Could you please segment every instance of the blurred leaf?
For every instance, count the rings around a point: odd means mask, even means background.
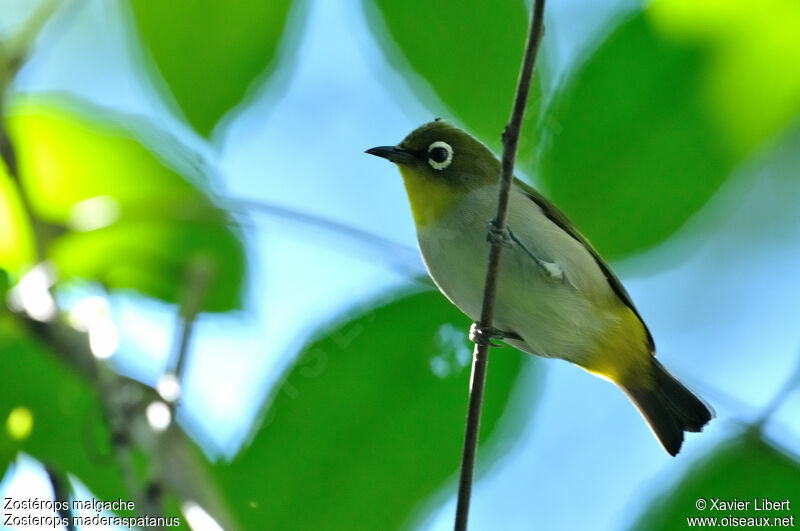
[[[29,337],[18,325],[8,313],[0,312],[0,355],[4,367],[0,374],[0,458],[10,459],[20,450],[59,470],[74,474],[99,497],[105,499],[130,499],[122,478],[111,457],[109,445],[110,435],[101,414],[102,409],[94,390],[80,377]],[[9,430],[8,417],[17,408],[29,411],[32,416],[32,428],[23,439],[14,438]]]
[[[639,15],[620,26],[570,78],[549,111],[545,122],[552,125],[552,137],[544,144],[540,173],[551,199],[564,210],[605,257],[616,258],[656,244],[674,232],[713,195],[738,161],[723,139],[719,129],[712,124],[700,90],[706,57],[699,47],[673,44],[658,38],[644,15]]]
[[[456,477],[461,455],[472,349],[465,336],[470,322],[439,293],[428,292],[406,296],[356,316],[309,344],[274,393],[264,422],[250,444],[231,463],[218,466],[218,476],[246,529],[399,529],[422,510],[432,495]],[[483,469],[498,455],[500,443],[511,443],[528,419],[535,397],[530,388],[508,421],[513,433],[498,431],[498,420],[508,409],[514,383],[530,384],[522,368],[533,360],[527,355],[508,348],[493,351],[489,366],[481,429],[482,440],[493,444],[482,447],[478,457]]]
[[[1,483],[16,452],[11,449],[7,444],[0,443],[0,481]],[[0,268],[0,307],[4,306],[6,299],[6,293],[10,287],[10,283],[8,275],[6,271]],[[8,414],[4,417],[0,416],[0,422],[8,423]],[[2,319],[2,311],[0,311],[0,319]],[[3,437],[7,437],[5,431]]]
[[[9,277],[7,271],[0,269],[0,301],[5,301],[5,297],[7,292],[11,285]]]
[[[217,522],[221,528],[230,531],[240,528],[228,505],[224,500],[224,495],[213,474],[213,468],[207,457],[177,424],[173,423],[160,437],[159,450],[155,457],[159,459],[158,469],[167,491],[166,506],[172,508],[173,513],[182,512],[179,507],[187,502],[197,504]]]
[[[437,109],[435,102],[428,101],[436,112],[448,111],[469,130],[495,150],[499,150],[501,134],[509,118],[521,66],[530,13],[524,1],[490,2],[479,0],[444,0],[435,2],[392,0],[363,0],[374,34],[391,62],[401,71],[420,97],[428,100],[428,87],[415,81],[421,75],[447,109]],[[532,157],[535,144],[532,139],[541,98],[538,69],[532,88],[519,151],[522,160]]]
[[[69,106],[62,100],[56,104],[39,101],[13,107],[8,122],[20,163],[21,179],[37,215],[43,220],[74,229],[52,242],[48,255],[56,264],[62,277],[77,277],[99,280],[112,289],[133,289],[169,302],[180,303],[188,290],[200,287],[187,285],[190,272],[200,264],[210,275],[204,309],[208,311],[226,311],[240,306],[245,264],[243,245],[229,217],[202,191],[176,171],[179,166],[146,149],[130,132],[115,124],[126,123],[125,118],[82,104]],[[101,112],[116,121],[98,119]],[[163,150],[170,143],[161,141]]]
[[[737,148],[746,152],[756,147],[768,137],[782,130],[800,114],[800,77],[796,74],[800,69],[800,4],[795,0],[767,0],[755,3],[747,0],[709,0],[702,2],[690,0],[660,0],[653,3],[647,14],[665,38],[680,42],[700,44],[710,49],[710,64],[704,79],[704,93],[713,117],[719,124],[720,134]]]
[[[158,69],[188,121],[201,135],[208,137],[222,116],[242,100],[255,81],[274,65],[276,53],[284,31],[291,2],[287,0],[220,2],[212,0],[172,0],[164,2],[147,0],[131,0],[132,11],[140,40],[149,51]]]
[[[754,433],[749,433],[725,443],[709,456],[692,466],[683,480],[669,492],[655,498],[632,529],[645,529],[649,531],[683,529],[687,527],[687,517],[716,517],[720,520],[731,515],[735,517],[791,517],[792,511],[755,511],[754,500],[766,498],[772,501],[791,500],[793,505],[800,497],[800,464],[764,442]],[[749,501],[749,510],[721,510],[713,508],[711,499],[731,501],[738,500]],[[697,509],[696,504],[701,497],[708,505],[703,511]]]
[[[76,372],[62,362],[60,358],[31,335],[32,330],[26,328],[7,311],[0,311],[0,356],[5,363],[0,379],[0,475],[19,452],[25,452],[45,464],[74,475],[100,500],[131,499],[111,446],[112,436],[102,412],[103,404],[97,393],[98,381],[87,378],[89,371]],[[207,458],[177,424],[173,423],[166,432],[156,436],[147,423],[142,405],[159,399],[155,390],[135,381],[121,378],[116,380],[112,399],[125,410],[127,435],[134,475],[140,483],[155,470],[165,489],[165,516],[179,515],[181,502],[193,501],[212,513],[225,529],[232,529],[230,511],[222,500]],[[36,324],[35,334],[57,340],[58,348],[83,350],[88,357],[86,336],[56,321],[46,324]],[[185,518],[181,518],[180,528],[186,528]],[[132,512],[122,511],[121,516],[133,516]]]
[[[11,465],[11,456],[6,456],[6,455],[3,449],[0,449],[0,482],[4,481],[7,472],[8,472]]]
[[[33,261],[34,253],[33,241],[30,232],[30,226],[26,218],[19,196],[19,190],[8,174],[4,165],[0,159],[0,267],[12,272],[19,272]]]

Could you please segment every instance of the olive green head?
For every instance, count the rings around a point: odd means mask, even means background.
[[[421,126],[412,132],[398,146],[382,146],[369,149],[367,153],[387,159],[399,166],[404,176],[412,174],[416,177],[458,187],[464,186],[469,188],[493,182],[498,179],[500,163],[491,151],[482,143],[472,136],[456,127],[438,119]]]

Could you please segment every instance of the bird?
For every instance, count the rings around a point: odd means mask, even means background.
[[[422,258],[429,275],[445,297],[477,324],[480,318],[487,265],[487,239],[502,238],[509,248],[503,251],[498,274],[493,330],[504,342],[533,355],[565,360],[617,385],[635,405],[665,450],[674,457],[681,450],[685,432],[699,432],[714,417],[711,408],[670,374],[656,358],[654,339],[624,286],[604,260],[561,210],[530,186],[514,177],[510,191],[506,230],[498,234],[489,221],[496,215],[500,162],[491,150],[475,137],[444,120],[437,119],[413,130],[400,144],[370,148],[365,153],[386,159],[398,167],[407,193]]]

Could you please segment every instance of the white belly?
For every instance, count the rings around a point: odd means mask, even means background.
[[[590,253],[577,241],[548,219],[534,202],[519,192],[512,192],[509,213],[508,226],[530,251],[541,259],[556,263],[564,272],[564,280],[554,280],[546,277],[533,260],[518,245],[504,249],[501,259],[494,324],[495,328],[516,333],[523,338],[524,344],[514,344],[531,353],[579,362],[587,357],[599,335],[616,322],[611,306],[615,297],[603,273]],[[421,227],[418,231],[418,241],[428,271],[440,290],[471,319],[477,321],[480,315],[489,248],[486,238],[486,223],[494,216],[497,190],[494,185],[474,191],[456,204],[441,221],[439,229]]]

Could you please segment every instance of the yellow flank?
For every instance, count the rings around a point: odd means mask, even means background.
[[[416,170],[412,167],[401,165],[397,165],[402,175],[411,206],[413,216],[417,227],[426,227],[432,225],[452,207],[455,202],[461,195],[457,189],[443,179],[433,179]]]
[[[653,379],[651,355],[648,349],[645,331],[641,322],[629,307],[620,303],[617,311],[619,320],[617,325],[606,331],[598,341],[596,349],[584,367],[587,371],[623,386],[636,387],[642,389],[651,389],[654,383]]]

